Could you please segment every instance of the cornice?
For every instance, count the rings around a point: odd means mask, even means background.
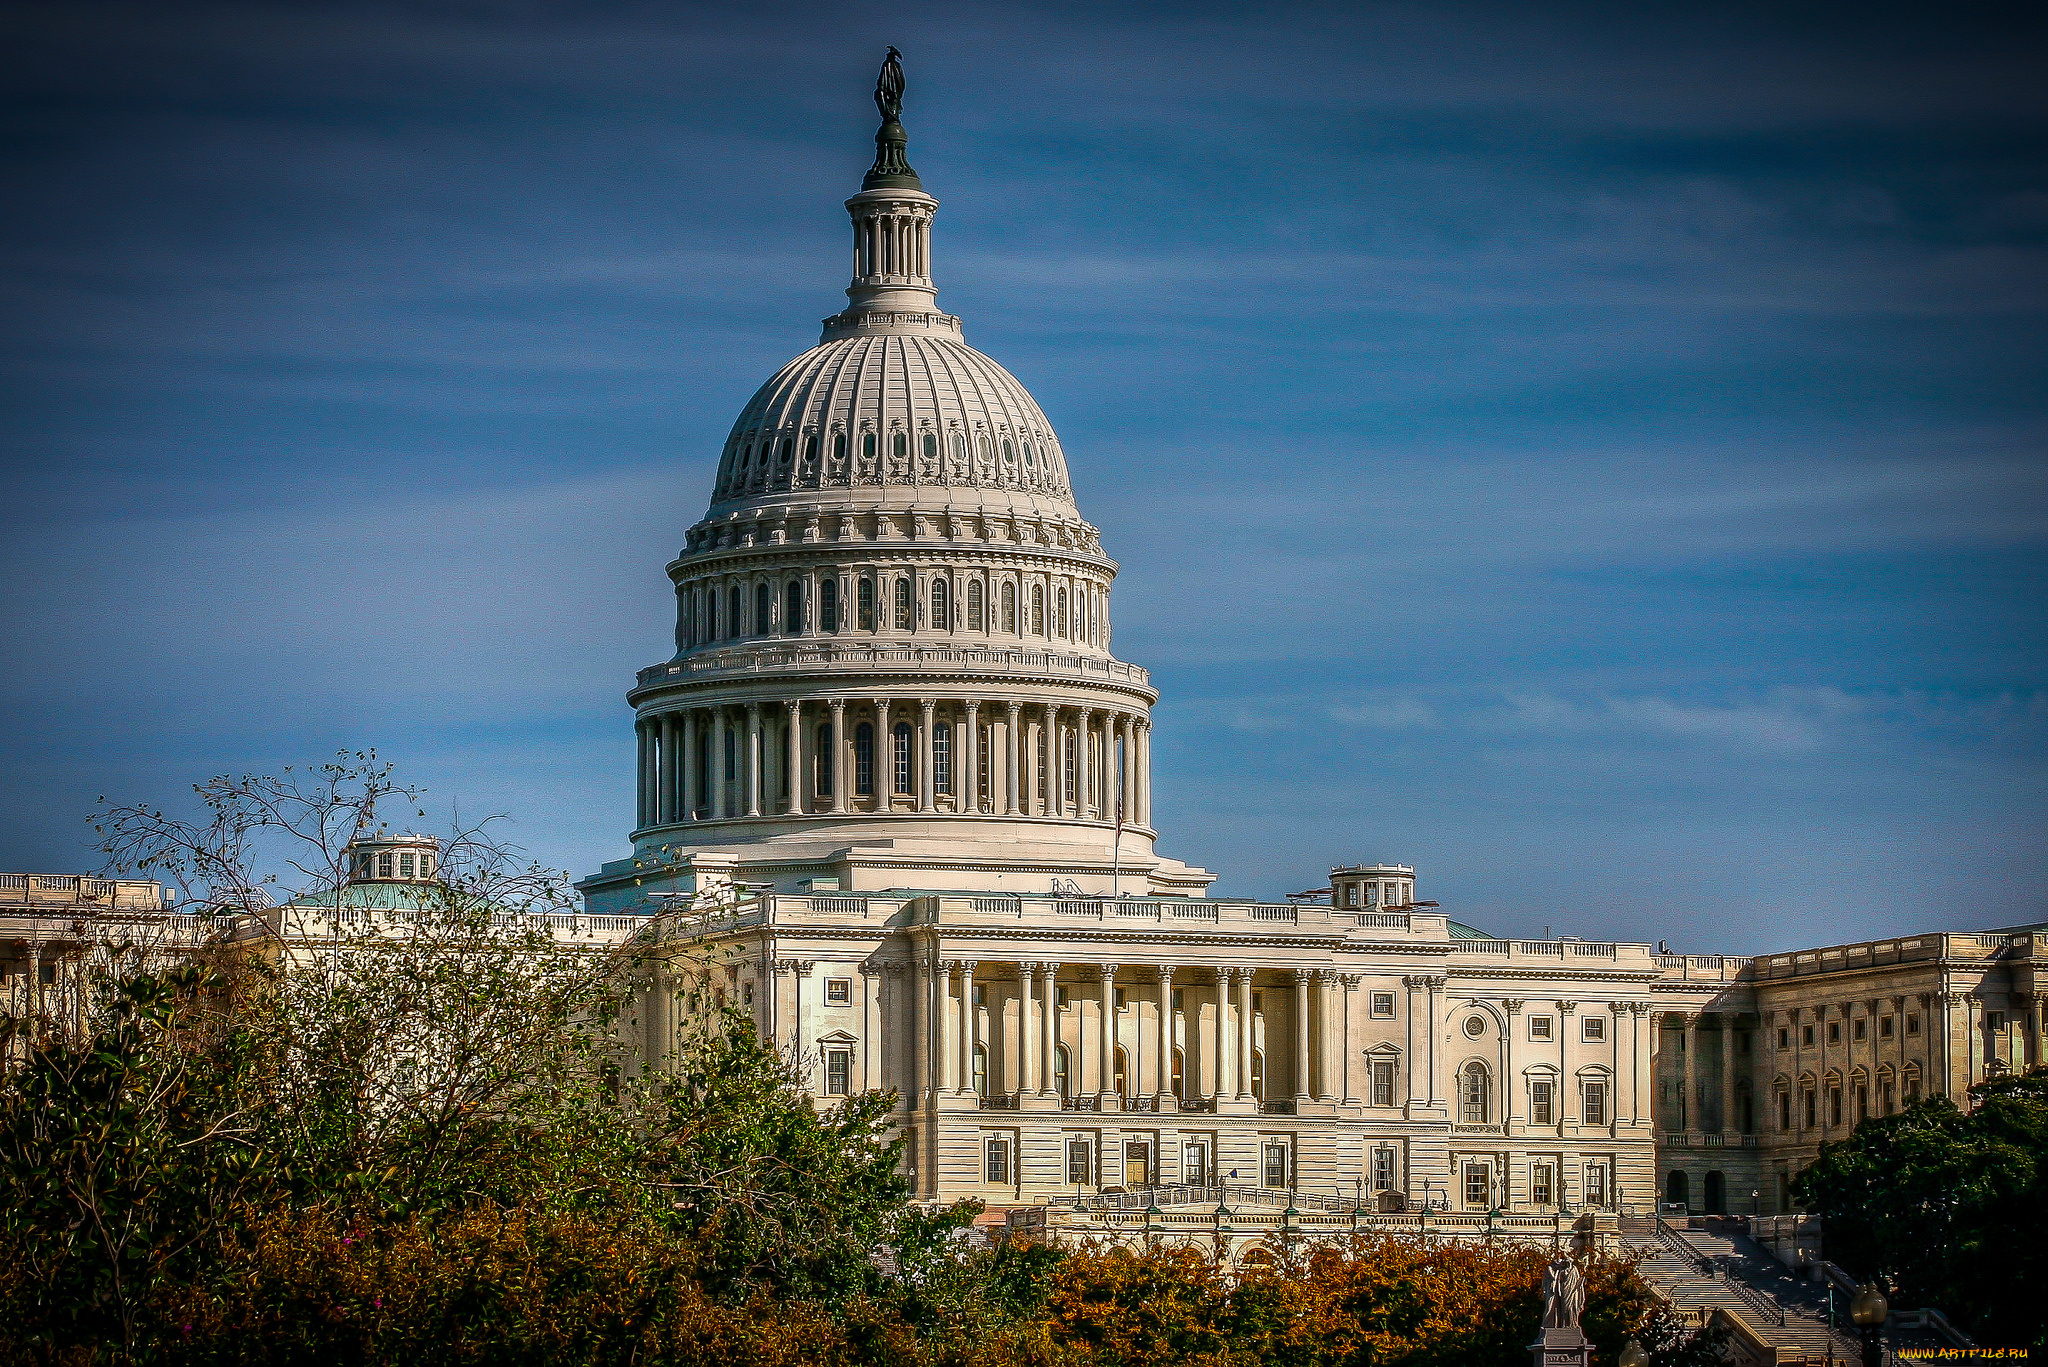
[[[1158,701],[1159,693],[1147,684],[1054,675],[933,669],[906,661],[898,674],[844,673],[808,669],[804,666],[768,667],[768,671],[736,667],[729,672],[711,671],[637,684],[628,691],[627,701],[636,708],[665,695],[723,689],[737,683],[785,685],[781,691],[719,700],[722,706],[751,702],[826,701],[820,694],[847,693],[850,701],[866,701],[860,694],[882,692],[909,682],[942,684],[959,687],[1072,688],[1093,690],[1142,701],[1146,710]],[[788,685],[814,685],[799,697],[788,697]],[[859,667],[865,672],[875,666],[863,661]],[[1021,700],[1035,706],[1039,699],[1027,697]],[[982,701],[965,697],[941,701]]]

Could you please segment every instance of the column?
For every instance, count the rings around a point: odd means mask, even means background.
[[[675,821],[673,787],[675,768],[675,714],[666,712],[656,721],[659,728],[656,780],[657,797],[656,801],[657,819],[662,825]]]
[[[731,776],[725,766],[730,723],[730,710],[725,707],[716,707],[709,710],[706,744],[710,746],[710,759],[708,768],[711,791],[709,804],[713,818],[723,819],[732,815],[731,793]]]
[[[1430,975],[1423,978],[1427,988],[1426,1004],[1428,1009],[1426,1024],[1429,1100],[1432,1105],[1443,1105],[1446,1099],[1442,1094],[1442,1071],[1439,1058],[1442,1014],[1441,995],[1448,979],[1440,975]]]
[[[928,1011],[930,998],[928,960],[922,955],[914,955],[910,965],[909,997],[906,1006],[906,1061],[908,1065],[903,1078],[903,1095],[906,1106],[917,1109],[925,1099],[924,1087],[930,1064]]]
[[[977,702],[969,701],[964,704],[964,737],[956,739],[955,812],[961,814],[980,811],[981,757],[979,706]]]
[[[863,1024],[861,1044],[861,1086],[863,1090],[874,1090],[885,1086],[880,1071],[880,1052],[883,1033],[883,996],[885,976],[882,966],[870,960],[861,965],[863,989]]]
[[[1027,961],[1017,963],[1019,990],[1019,1066],[1017,1084],[1019,1096],[1038,1090],[1039,1068],[1038,1055],[1041,1031],[1037,1017],[1038,1005],[1037,980],[1039,964]]]
[[[654,744],[651,724],[643,719],[636,722],[636,738],[638,750],[636,800],[636,827],[644,828],[653,824],[650,818],[650,796],[651,790],[650,771]]]
[[[1229,1078],[1229,1066],[1233,1052],[1230,1042],[1229,1019],[1229,992],[1231,980],[1237,970],[1219,968],[1215,973],[1215,1012],[1212,1044],[1213,1058],[1210,1096],[1218,1105],[1232,1093]]]
[[[1332,1007],[1331,990],[1335,975],[1326,970],[1318,970],[1312,984],[1314,1036],[1311,1040],[1316,1092],[1318,1102],[1331,1103],[1335,1101],[1334,1066],[1333,1051],[1330,1046]]]
[[[977,961],[959,961],[954,965],[959,987],[959,1014],[960,1022],[956,1092],[965,1096],[974,1092],[973,1059],[978,1034],[979,1014],[974,1001],[974,977]]]
[[[1569,1062],[1575,1013],[1578,1005],[1577,1001],[1558,1001],[1559,1020],[1558,1039],[1558,1092],[1555,1113],[1560,1135],[1571,1111],[1568,1109],[1576,1099],[1573,1083],[1574,1073]],[[1579,1117],[1583,1121],[1582,1102]]]
[[[1056,708],[1052,703],[1040,704],[1041,721],[1040,746],[1044,779],[1039,796],[1044,813],[1049,816],[1062,815],[1063,781],[1055,739]]]
[[[1654,1047],[1656,1039],[1656,1017],[1653,1003],[1639,1002],[1633,1004],[1635,1061],[1635,1093],[1633,1109],[1634,1119],[1638,1125],[1654,1126]]]
[[[1005,705],[1006,729],[1005,740],[1004,815],[1014,815],[1019,811],[1020,771],[1022,760],[1021,729],[1021,705],[1015,701],[1007,701]]]
[[[1293,973],[1295,986],[1294,999],[1295,1006],[1294,1055],[1294,1096],[1297,1106],[1310,1100],[1310,983],[1313,976],[1312,970],[1296,969]]]
[[[753,818],[761,815],[762,787],[761,783],[762,735],[762,716],[760,703],[748,703],[746,707],[747,728],[746,737],[746,750],[743,763],[746,775],[746,815]]]
[[[806,1047],[804,1041],[804,1016],[802,998],[802,984],[814,966],[814,961],[795,961],[791,964],[792,972],[791,1013],[791,1037],[793,1049],[805,1077],[810,1075],[810,1061],[806,1056]]]
[[[819,757],[820,764],[831,764],[831,813],[842,814],[847,811],[849,778],[847,758],[850,752],[851,740],[847,733],[845,717],[846,699],[834,698],[828,701],[831,733],[831,750],[829,755]]]
[[[871,778],[873,789],[874,811],[886,813],[890,808],[894,784],[893,777],[894,743],[890,730],[889,718],[890,700],[879,697],[873,700],[876,716]]]
[[[1139,760],[1132,768],[1137,804],[1137,824],[1147,829],[1152,829],[1152,786],[1150,780],[1150,724],[1148,716],[1133,729],[1138,741]]]
[[[1252,997],[1254,969],[1242,968],[1234,974],[1238,991],[1238,1005],[1236,1027],[1237,1068],[1236,1073],[1236,1100],[1247,1102],[1257,1100],[1252,1089],[1253,1072],[1252,1063],[1254,1020]]]
[[[1116,1039],[1116,1019],[1114,989],[1114,980],[1118,964],[1098,964],[1096,968],[1099,979],[1100,1001],[1103,1025],[1098,1043],[1099,1053],[1098,1093],[1106,1096],[1114,1090],[1114,1059]]]
[[[1075,756],[1077,780],[1076,791],[1076,816],[1086,819],[1095,814],[1095,785],[1094,765],[1090,755],[1094,712],[1086,707],[1078,711],[1075,732]]]
[[[927,1073],[924,1084],[926,1096],[935,1108],[946,1083],[944,1078],[950,1067],[947,1049],[949,1018],[949,982],[948,965],[934,957],[929,975],[929,997],[926,1014],[928,1033],[926,1053]]]
[[[1156,1096],[1161,1103],[1173,1095],[1171,1078],[1175,1035],[1172,987],[1176,966],[1168,964],[1157,967],[1159,991]]]
[[[1697,1079],[1696,1059],[1699,1021],[1699,1014],[1690,1013],[1682,1016],[1683,1038],[1681,1113],[1683,1120],[1682,1130],[1692,1131],[1700,1128],[1695,1111],[1697,1107]],[[1820,1035],[1824,1049],[1825,1032],[1823,1027]]]
[[[1352,1003],[1361,980],[1360,975],[1346,975],[1339,976],[1342,1007],[1339,1043],[1339,1055],[1341,1062],[1341,1098],[1344,1105],[1356,1104],[1356,1098],[1353,1083],[1354,1060],[1356,1049],[1352,1035]]]
[[[1056,1051],[1059,1039],[1058,1001],[1056,979],[1060,963],[1051,962],[1038,964],[1042,997],[1040,1013],[1042,1036],[1040,1053],[1041,1067],[1039,1090],[1041,1096],[1056,1096],[1058,1092],[1056,1072]],[[1074,1080],[1070,1078],[1070,1087],[1074,1086]]]
[[[785,807],[786,814],[795,815],[803,813],[803,782],[801,701],[792,700],[786,704],[787,718],[786,772],[788,783],[788,790]]]
[[[1506,1025],[1503,1042],[1502,1116],[1505,1127],[1504,1133],[1513,1135],[1515,1127],[1525,1122],[1522,1103],[1524,1099],[1514,1058],[1514,1047],[1519,1033],[1520,1015],[1526,1003],[1524,999],[1503,999],[1501,1003],[1506,1015]]]
[[[680,740],[678,788],[680,797],[681,820],[695,820],[697,812],[702,804],[697,789],[697,758],[699,746],[697,714],[693,711],[687,710],[680,714],[679,734]]]
[[[1718,1128],[1724,1134],[1736,1131],[1736,1092],[1734,1070],[1736,1035],[1735,1026],[1736,1014],[1724,1012],[1720,1014],[1721,1027],[1720,1036],[1722,1050],[1720,1076],[1721,1105]],[[1874,1046],[1876,1027],[1874,1015],[1868,1027]],[[1875,1066],[1870,1071],[1874,1087]]]
[[[933,737],[936,700],[931,698],[920,699],[920,718],[916,749],[918,810],[922,813],[935,812],[933,765]]]
[[[1403,1059],[1405,1076],[1406,1104],[1412,1107],[1425,1099],[1416,1086],[1421,1072],[1415,1002],[1417,992],[1421,989],[1422,978],[1412,975],[1402,977],[1405,1033],[1406,1046]]]
[[[1117,738],[1120,743],[1122,761],[1120,767],[1112,757],[1112,781],[1115,786],[1113,819],[1120,819],[1126,824],[1136,824],[1136,812],[1133,798],[1135,781],[1136,753],[1136,721],[1131,713],[1122,713],[1117,718]]]

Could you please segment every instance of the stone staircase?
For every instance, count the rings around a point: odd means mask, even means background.
[[[1646,1280],[1678,1309],[1706,1319],[1719,1309],[1746,1325],[1770,1358],[1753,1351],[1746,1358],[1779,1363],[1826,1362],[1860,1363],[1860,1344],[1829,1326],[1826,1317],[1826,1288],[1799,1278],[1746,1236],[1668,1226],[1632,1235],[1631,1245],[1645,1256],[1639,1269]]]

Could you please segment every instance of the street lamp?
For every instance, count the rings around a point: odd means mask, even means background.
[[[1861,1333],[1863,1367],[1881,1367],[1883,1353],[1882,1330],[1888,1316],[1888,1302],[1878,1284],[1873,1280],[1861,1286],[1851,1303],[1850,1317]]]
[[[1631,1338],[1625,1346],[1617,1360],[1617,1367],[1649,1367],[1650,1357],[1638,1340]]]

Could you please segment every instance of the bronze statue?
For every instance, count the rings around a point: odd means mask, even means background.
[[[874,98],[882,119],[885,123],[900,120],[904,81],[899,50],[890,45],[878,77]]]
[[[1542,1323],[1543,1328],[1577,1328],[1585,1303],[1585,1283],[1582,1275],[1574,1262],[1560,1252],[1549,1264],[1543,1278],[1544,1307]]]

